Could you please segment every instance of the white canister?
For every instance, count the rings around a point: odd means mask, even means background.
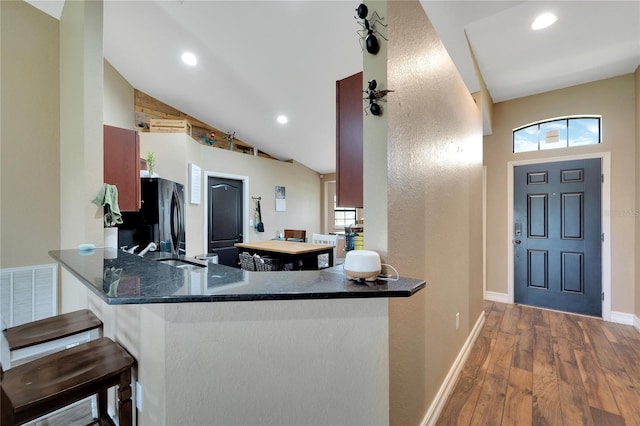
[[[118,249],[118,227],[104,227],[104,247],[109,248]]]

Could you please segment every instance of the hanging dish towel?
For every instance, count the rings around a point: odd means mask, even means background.
[[[105,207],[104,218],[104,226],[109,227],[123,223],[121,214],[118,205],[118,191],[116,186],[104,183],[98,194],[94,199],[94,203]]]

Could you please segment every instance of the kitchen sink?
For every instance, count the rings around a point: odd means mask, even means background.
[[[172,266],[183,269],[194,270],[205,268],[207,266],[200,263],[183,259],[175,258],[161,258],[159,259],[155,259],[156,261]]]

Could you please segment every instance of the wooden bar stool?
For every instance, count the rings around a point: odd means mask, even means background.
[[[113,424],[107,413],[107,389],[117,385],[118,417],[120,426],[130,426],[132,422],[131,379],[131,370],[134,364],[134,360],[125,349],[108,338],[104,337],[67,349],[47,355],[32,361],[16,366],[5,372],[0,368],[0,423],[4,426],[20,425],[97,393],[98,409],[98,419],[101,424]]]
[[[7,369],[41,355],[95,339],[101,336],[102,328],[102,322],[89,310],[85,309],[43,319],[3,330],[4,338],[2,345],[2,361]]]

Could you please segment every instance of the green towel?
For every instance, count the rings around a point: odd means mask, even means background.
[[[109,227],[123,223],[121,214],[118,205],[118,193],[117,186],[104,183],[98,194],[92,202],[104,207],[104,226]]]

